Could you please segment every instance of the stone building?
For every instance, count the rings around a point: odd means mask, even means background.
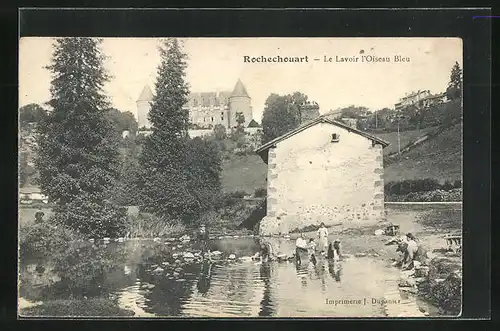
[[[430,90],[419,90],[415,92],[407,93],[404,97],[400,98],[399,102],[395,104],[395,110],[399,111],[404,109],[410,106],[415,106],[419,109],[428,107],[432,105],[444,102],[446,98],[444,93],[431,94]]]
[[[222,124],[227,128],[234,128],[237,124],[237,117],[238,113],[242,113],[245,119],[244,125],[246,128],[253,119],[253,113],[251,103],[251,99],[246,89],[241,80],[238,80],[232,92],[231,91],[219,92],[211,92],[191,93],[188,97],[188,101],[184,107],[189,111],[189,115],[190,123],[196,127],[203,129],[208,129],[218,124]],[[151,126],[147,118],[150,108],[150,103],[153,99],[153,95],[149,87],[145,86],[137,102],[137,116],[139,127],[149,129]]]
[[[386,141],[333,120],[321,116],[259,147],[256,151],[268,166],[267,185],[267,215],[260,222],[260,235],[267,235],[285,233],[311,225],[317,225],[323,222],[327,225],[338,223],[379,221],[385,217],[384,204],[383,159],[382,149],[390,144]]]

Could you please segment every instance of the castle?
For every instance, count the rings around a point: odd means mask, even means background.
[[[218,124],[222,124],[227,128],[232,128],[237,126],[237,119],[240,112],[244,117],[244,126],[247,127],[253,118],[253,114],[251,104],[251,99],[246,89],[241,80],[238,80],[232,92],[231,91],[219,92],[211,92],[191,93],[188,97],[188,101],[183,108],[189,111],[190,124],[195,127],[208,129]],[[151,125],[148,119],[148,115],[150,108],[150,103],[153,99],[153,93],[149,87],[145,86],[137,101],[137,117],[139,129],[150,129]]]

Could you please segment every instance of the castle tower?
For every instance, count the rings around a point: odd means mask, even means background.
[[[149,112],[151,107],[151,103],[153,99],[153,94],[150,88],[146,85],[143,89],[137,101],[136,100],[137,108],[137,118],[139,130],[143,128],[150,129],[151,127],[148,117]]]
[[[248,94],[245,87],[240,79],[239,79],[236,84],[234,89],[229,98],[229,107],[228,114],[229,124],[231,128],[237,125],[236,118],[236,114],[239,112],[243,113],[245,120],[244,126],[247,127],[250,122],[253,118],[251,103],[251,99]]]

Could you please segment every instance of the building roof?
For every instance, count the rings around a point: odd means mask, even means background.
[[[143,89],[137,101],[152,101],[153,99],[153,94],[151,90],[147,84]]]
[[[322,123],[326,123],[343,128],[351,132],[355,133],[383,146],[383,148],[387,147],[390,143],[380,138],[370,134],[351,127],[345,124],[328,118],[322,115],[315,119],[305,123],[297,128],[283,135],[272,140],[256,149],[255,151],[258,155],[266,151],[270,148],[275,146],[278,143],[289,138],[294,135],[303,131],[317,124]]]
[[[249,97],[249,96],[241,80],[239,78],[238,80],[233,91],[231,95],[231,97]]]

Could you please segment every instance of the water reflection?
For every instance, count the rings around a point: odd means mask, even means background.
[[[263,263],[260,267],[260,278],[263,282],[264,288],[262,299],[260,303],[260,309],[259,316],[272,316],[273,314],[271,294],[271,263]]]
[[[200,271],[197,284],[197,288],[198,292],[202,294],[204,297],[207,294],[210,287],[212,263],[208,261],[206,261],[200,264]]]
[[[215,261],[194,261],[186,262],[182,257],[169,260],[171,253],[167,248],[149,247],[143,244],[124,244],[128,250],[121,266],[106,273],[105,282],[116,288],[115,294],[123,308],[134,310],[138,316],[184,316],[207,317],[278,316],[282,317],[307,316],[334,316],[338,317],[359,316],[385,316],[387,310],[379,305],[347,306],[325,304],[325,299],[335,299],[381,298],[388,295],[398,297],[397,289],[398,271],[393,268],[386,268],[377,261],[367,258],[354,259],[339,262],[319,256],[317,261],[256,263],[248,259],[237,261],[229,261],[225,258]],[[226,256],[234,253],[239,257],[252,255],[259,250],[259,245],[252,239],[239,239],[214,242],[212,249],[219,250]],[[278,252],[291,252],[295,249],[293,241],[283,241],[276,245]],[[388,310],[391,316],[401,313],[396,306]],[[107,249],[117,249],[116,245],[110,244]],[[407,310],[415,310],[414,306],[408,306]],[[158,273],[152,271],[159,268],[163,270]],[[406,302],[412,299],[402,298]],[[149,250],[157,250],[154,254]],[[31,270],[38,274],[39,270]]]
[[[335,281],[339,282],[341,281],[341,277],[342,265],[340,262],[335,262],[332,260],[328,260],[328,270],[331,276]]]

